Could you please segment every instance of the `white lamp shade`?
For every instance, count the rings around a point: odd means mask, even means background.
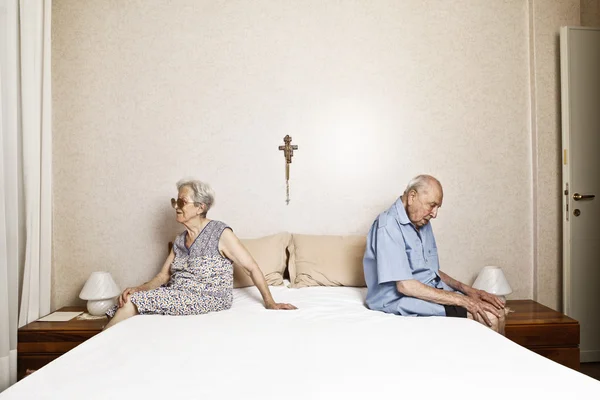
[[[120,294],[120,290],[115,282],[109,272],[93,272],[86,282],[79,296],[82,300],[97,300],[112,299]]]
[[[477,289],[484,290],[490,293],[500,296],[504,296],[512,293],[512,289],[509,284],[501,268],[496,266],[485,266],[481,271],[472,286]]]

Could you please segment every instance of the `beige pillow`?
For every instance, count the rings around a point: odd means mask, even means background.
[[[264,274],[268,285],[275,286],[283,284],[283,273],[286,267],[286,263],[287,259],[286,250],[289,244],[291,236],[289,233],[286,232],[255,239],[240,239],[242,243],[250,253]],[[234,265],[234,288],[240,288],[254,285],[253,284],[251,277],[245,273],[244,269],[238,265]]]
[[[298,288],[312,286],[347,286],[362,287],[366,286],[363,269],[363,258],[366,246],[366,237],[353,235],[342,236],[304,235],[293,234],[290,246],[290,279],[293,287]]]

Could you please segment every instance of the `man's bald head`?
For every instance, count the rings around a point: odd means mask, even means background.
[[[430,175],[418,175],[409,182],[402,197],[402,201],[410,220],[417,229],[427,224],[431,218],[436,218],[438,209],[441,207],[443,198],[443,190],[441,184],[437,179]]]
[[[442,186],[438,179],[430,175],[423,174],[417,176],[410,180],[404,192],[404,195],[407,195],[411,190],[415,190],[417,192],[427,191],[431,188],[439,190],[443,197],[443,191]]]

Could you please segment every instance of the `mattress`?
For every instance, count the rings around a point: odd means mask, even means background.
[[[551,361],[525,349],[478,323],[465,319],[437,317],[420,318],[395,316],[369,310],[364,306],[365,288],[320,287],[296,289],[271,287],[276,301],[293,303],[300,309],[293,311],[265,310],[256,287],[234,290],[234,302],[231,310],[204,315],[179,317],[150,315],[133,317],[90,339],[0,394],[0,400],[17,399],[114,399],[133,398],[156,399],[176,398],[213,399],[363,399],[371,398],[430,399],[595,398],[600,394],[600,382]]]

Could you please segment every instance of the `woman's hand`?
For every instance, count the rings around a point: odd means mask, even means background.
[[[123,305],[129,301],[129,296],[134,293],[140,290],[139,289],[138,287],[131,288],[130,286],[130,288],[126,288],[119,297],[118,305],[120,309]]]
[[[281,310],[294,310],[298,308],[294,306],[294,305],[286,303],[278,303],[272,302],[274,303],[269,303],[265,304],[266,309]]]

